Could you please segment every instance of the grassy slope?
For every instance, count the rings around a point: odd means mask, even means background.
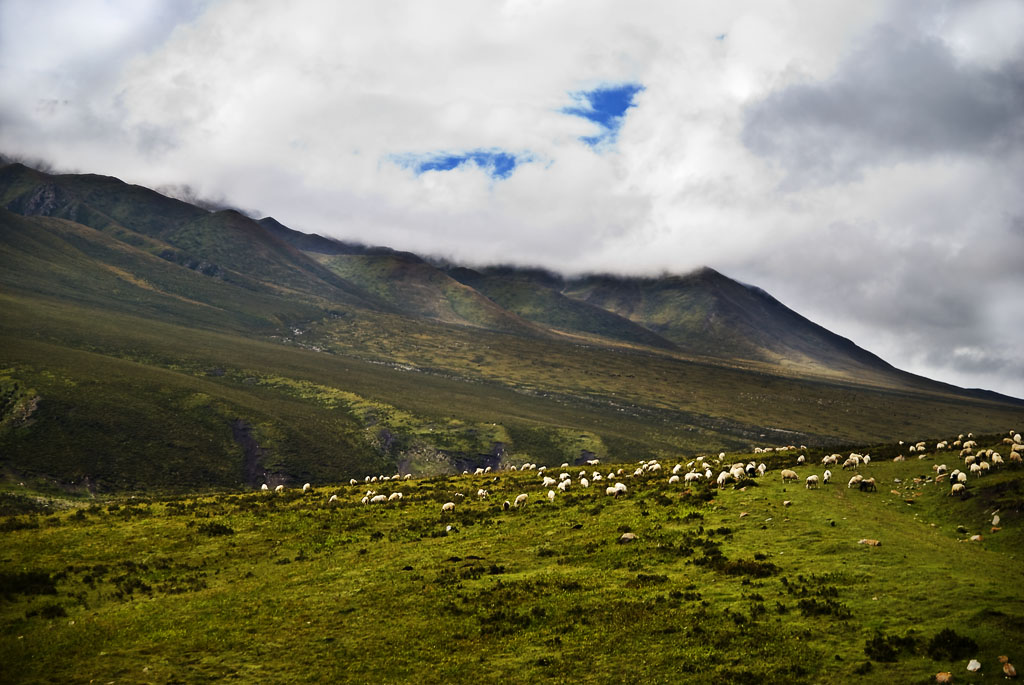
[[[0,284],[6,291],[62,298],[69,302],[194,326],[242,331],[258,330],[317,315],[321,309],[298,298],[285,298],[264,285],[236,271],[211,276],[158,257],[153,254],[168,248],[167,244],[134,234],[139,240],[112,235],[74,222],[44,217],[23,217],[0,210]]]
[[[875,461],[861,471],[881,482],[878,493],[862,493],[838,483],[815,491],[779,482],[777,468],[794,464],[796,454],[768,458],[775,471],[744,490],[709,491],[667,485],[667,474],[629,482],[630,494],[619,501],[575,486],[548,504],[534,472],[423,480],[373,486],[381,492],[404,491],[401,503],[367,507],[358,504],[365,486],[318,486],[314,492],[193,498],[110,500],[70,510],[1,517],[5,553],[0,561],[0,647],[5,655],[4,682],[111,680],[175,681],[233,677],[272,683],[320,680],[401,682],[506,681],[827,683],[868,682],[926,683],[940,670],[953,670],[959,683],[1001,681],[996,655],[1024,663],[1021,543],[1022,472],[1010,470],[970,481],[970,499],[947,498],[947,485],[925,482],[933,462],[957,463],[953,452],[898,464],[886,460],[895,447],[877,447]],[[978,644],[960,657],[927,656],[928,642],[946,627]],[[913,644],[865,667],[867,645],[879,632],[886,638],[911,636]],[[452,516],[440,514],[440,503],[488,487],[490,501],[461,500]],[[502,512],[499,502],[528,491],[531,501],[523,511]],[[6,497],[6,511],[36,508],[28,498]],[[615,544],[626,529],[638,535],[632,545]],[[984,666],[973,676],[963,668],[975,656]],[[989,533],[991,516],[999,509],[1002,531]],[[860,538],[879,539],[881,547],[857,545]],[[983,542],[965,541],[973,533],[983,533]],[[801,477],[821,467],[798,467]],[[335,492],[340,504],[326,505]]]
[[[451,323],[481,327],[496,331],[515,332],[530,336],[546,335],[545,331],[533,325],[441,271],[417,258],[398,254],[346,254],[342,255],[316,255],[326,267],[346,280],[377,296],[405,314]]]
[[[607,339],[657,348],[674,348],[673,343],[617,314],[565,296],[547,284],[538,282],[527,273],[515,269],[478,271],[462,268],[449,270],[452,277],[482,293],[505,309],[531,321],[562,331],[594,335]]]
[[[745,286],[707,267],[687,275],[656,278],[622,278],[610,276],[585,277],[567,282],[564,289],[566,295],[612,311],[652,330],[677,344],[683,350],[716,358],[760,360],[776,366],[783,373],[809,374],[905,385],[908,379],[882,360],[797,314],[762,291]]]
[[[418,474],[483,465],[501,442],[510,463],[572,461],[585,450],[607,457],[672,456],[683,452],[785,442],[849,442],[883,435],[893,439],[971,426],[991,431],[1019,421],[1022,411],[993,403],[802,381],[636,354],[624,374],[621,353],[551,341],[527,343],[523,338],[379,315],[325,320],[277,343],[190,328],[45,299],[3,296],[4,319],[0,324],[0,365],[11,385],[19,383],[21,406],[38,396],[36,412],[25,426],[0,430],[3,463],[19,481],[27,477],[79,482],[87,475],[98,489],[142,488],[173,489],[242,485],[242,448],[232,440],[231,421],[239,418],[251,423],[268,454],[263,467],[284,482],[346,478],[369,469],[388,472],[401,466]],[[317,330],[321,325],[347,342],[345,354],[321,354],[306,348],[330,345]],[[438,365],[411,370],[411,357]],[[803,431],[804,435],[768,430],[765,426]],[[375,353],[392,363],[374,363]],[[392,437],[381,443],[384,428]]]

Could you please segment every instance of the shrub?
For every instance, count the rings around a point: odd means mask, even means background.
[[[977,651],[978,647],[975,641],[969,637],[961,635],[946,627],[935,635],[929,642],[926,649],[928,656],[934,660],[946,660],[953,661],[971,656]]]
[[[224,524],[216,522],[208,522],[197,525],[197,531],[201,534],[213,537],[219,536],[234,535],[235,533],[234,529]]]

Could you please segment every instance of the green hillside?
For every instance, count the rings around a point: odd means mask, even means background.
[[[255,682],[477,682],[716,683],[928,683],[940,672],[952,672],[957,683],[1003,682],[1001,655],[1020,665],[1024,640],[1021,552],[1022,470],[1007,465],[969,482],[966,497],[950,497],[948,481],[937,482],[932,465],[961,463],[955,451],[928,451],[923,459],[894,462],[898,447],[894,444],[857,447],[876,458],[859,473],[878,482],[875,492],[846,487],[849,472],[814,490],[803,487],[803,476],[823,473],[820,451],[808,453],[812,465],[796,466],[797,453],[729,454],[725,461],[766,460],[767,475],[723,488],[668,483],[675,460],[661,462],[662,470],[633,475],[636,463],[588,465],[586,474],[625,472],[585,487],[572,468],[569,488],[549,502],[537,472],[503,470],[481,475],[335,485],[314,480],[312,490],[182,497],[123,497],[80,502],[30,498],[17,490],[0,494],[0,626],[4,682],[190,682],[233,679]],[[383,495],[400,492],[402,499],[382,504],[361,504],[368,490]],[[1002,435],[979,436],[979,447],[1004,451]],[[782,483],[780,468],[796,467],[801,483]],[[627,492],[612,498],[603,489],[617,479]],[[502,509],[520,494],[528,495],[525,507]],[[980,661],[979,673],[965,670],[970,658]]]
[[[597,336],[611,340],[657,348],[675,349],[674,344],[651,331],[615,313],[563,295],[557,290],[561,285],[561,279],[551,281],[549,275],[521,270],[496,268],[476,270],[455,268],[448,271],[452,277],[482,293],[505,309],[523,318],[559,331]]]
[[[1020,423],[1024,403],[992,394],[972,393],[899,372],[757,291],[708,270],[684,277],[650,280],[603,277],[569,280],[538,271],[434,265],[414,255],[300,234],[269,218],[257,222],[233,211],[210,212],[105,176],[48,176],[14,164],[0,168],[0,258],[0,485],[24,482],[37,491],[81,494],[247,490],[267,482],[342,481],[367,473],[401,472],[430,476],[531,462],[554,465],[591,459],[673,459],[696,453],[774,445],[831,446],[974,430],[992,432]],[[695,334],[700,321],[712,321],[708,336]]]

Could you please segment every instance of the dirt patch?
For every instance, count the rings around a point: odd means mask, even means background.
[[[256,488],[268,482],[267,474],[262,465],[262,460],[267,452],[264,448],[260,447],[257,441],[252,434],[252,426],[245,420],[239,418],[231,421],[231,426],[234,441],[242,447],[243,453],[243,472],[246,483],[251,487]]]

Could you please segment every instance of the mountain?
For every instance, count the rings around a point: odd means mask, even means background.
[[[967,391],[906,373],[809,321],[762,291],[706,268],[683,276],[632,278],[603,275],[568,278],[540,270],[509,267],[474,268],[431,261],[411,253],[303,234],[270,217],[256,220],[232,210],[210,211],[107,176],[46,174],[16,163],[0,168],[0,482],[30,482],[34,487],[84,491],[255,487],[264,482],[340,479],[399,470],[431,475],[502,463],[559,463],[614,456],[632,459],[801,443],[822,448],[850,443],[1003,431],[1019,420],[1024,403],[992,393]]]

